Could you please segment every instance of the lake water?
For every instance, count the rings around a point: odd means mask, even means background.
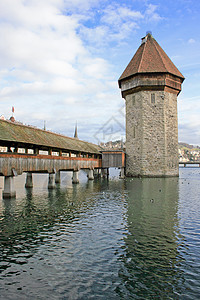
[[[123,299],[200,299],[200,168],[180,168],[180,177],[160,179],[152,178],[122,180],[112,175],[109,181],[102,179],[88,182],[84,173],[80,174],[80,185],[71,185],[71,173],[61,173],[61,185],[54,190],[47,191],[47,175],[33,175],[34,188],[30,191],[24,188],[25,174],[16,178],[17,199],[13,200],[0,200],[0,299]],[[3,185],[3,177],[0,181],[1,193]]]

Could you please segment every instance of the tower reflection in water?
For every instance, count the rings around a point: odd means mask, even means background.
[[[123,295],[123,293],[138,297],[166,297],[177,297],[181,291],[181,286],[184,280],[182,272],[179,268],[183,259],[179,251],[179,247],[183,242],[183,238],[179,233],[179,228],[177,212],[178,208],[178,178],[164,178],[160,179],[156,178],[135,178],[133,179],[127,179],[125,183],[125,188],[127,192],[127,234],[125,238],[125,249],[124,253],[120,259],[123,263],[119,271],[119,276],[123,282],[116,290],[118,294]]]

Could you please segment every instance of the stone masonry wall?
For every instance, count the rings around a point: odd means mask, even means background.
[[[160,91],[142,91],[130,94],[126,96],[126,176],[178,176],[178,140],[177,117],[177,98],[176,94]]]
[[[126,176],[136,176],[141,173],[141,155],[142,143],[143,131],[142,104],[142,100],[138,92],[133,94],[127,95],[125,99],[126,101]]]
[[[166,175],[173,176],[178,176],[179,172],[179,168],[178,149],[178,130],[177,109],[177,97],[175,94],[169,93],[165,93],[165,116],[166,120],[167,120],[165,129],[166,135]]]

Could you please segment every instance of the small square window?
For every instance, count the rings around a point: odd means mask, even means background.
[[[151,103],[154,104],[155,104],[155,94],[153,92],[151,95]]]

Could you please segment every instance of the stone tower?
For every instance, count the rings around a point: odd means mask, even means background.
[[[179,176],[178,153],[178,135],[177,112],[177,96],[181,90],[181,85],[184,79],[183,75],[179,71],[149,32],[142,40],[141,44],[137,51],[119,79],[119,85],[122,95],[126,102],[126,176],[141,176],[156,177]]]

